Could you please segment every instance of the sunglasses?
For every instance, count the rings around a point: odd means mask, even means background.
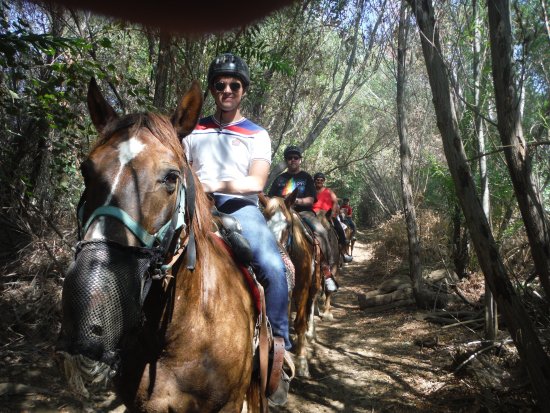
[[[322,178],[318,178],[314,180],[316,181],[314,182],[323,182],[326,180]]]
[[[287,161],[298,160],[301,158],[298,156],[290,156],[286,158]]]
[[[219,81],[215,82],[214,86],[215,90],[219,92],[223,92],[226,89],[227,83]],[[231,82],[230,81],[229,86],[232,92],[236,92],[240,90],[242,86],[239,82]]]

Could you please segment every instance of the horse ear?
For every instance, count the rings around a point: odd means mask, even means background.
[[[193,131],[197,123],[202,108],[203,100],[201,89],[198,81],[193,81],[193,82],[188,92],[184,95],[171,119],[173,125],[180,139],[183,138]]]
[[[94,77],[90,81],[88,90],[87,99],[88,108],[93,124],[100,134],[107,124],[118,117],[115,111],[107,102],[104,98]]]
[[[288,208],[292,207],[295,203],[297,196],[298,192],[298,188],[295,188],[285,199],[285,204],[287,207]]]

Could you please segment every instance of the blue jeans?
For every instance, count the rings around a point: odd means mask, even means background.
[[[356,229],[354,221],[349,217],[346,217],[344,221],[344,223],[350,227],[352,231],[353,235],[356,231]]]
[[[285,347],[288,351],[291,347],[289,336],[288,313],[288,287],[285,272],[285,267],[275,238],[266,223],[265,219],[257,206],[244,199],[215,196],[216,204],[219,211],[232,216],[238,220],[242,228],[242,234],[248,241],[252,249],[253,257],[252,265],[258,280],[264,288],[265,294],[267,316],[271,324],[274,336],[284,337]]]

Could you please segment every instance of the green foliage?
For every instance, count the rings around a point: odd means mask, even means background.
[[[358,2],[316,0],[292,5],[255,24],[226,33],[190,38],[170,38],[166,108],[173,108],[193,78],[205,81],[208,65],[215,55],[228,51],[241,55],[251,68],[252,84],[243,103],[244,114],[268,129],[272,140],[274,166],[281,158],[282,151],[287,144],[305,145],[304,169],[313,172],[320,170],[328,172],[330,183],[340,197],[349,195],[359,217],[362,208],[373,216],[383,217],[371,212],[383,202],[390,211],[400,207],[400,169],[395,114],[395,49],[389,42],[395,40],[396,4],[365,2],[357,45],[353,37]],[[87,85],[91,76],[98,78],[109,102],[120,112],[152,110],[158,61],[159,32],[86,14],[55,12],[45,6],[21,2],[8,5],[0,16],[0,127],[0,198],[8,206],[16,199],[55,207],[67,199],[74,203],[81,187],[79,164],[95,138],[85,106]],[[457,201],[441,148],[422,56],[417,38],[411,33],[409,48],[407,101],[415,193],[426,206],[446,210]],[[517,38],[524,57],[518,63],[525,74],[525,128],[528,142],[546,137],[549,123],[548,74],[550,59],[538,4],[518,2],[513,12]],[[443,2],[436,6],[448,66],[457,83],[459,124],[469,158],[476,155],[474,125],[472,72],[474,24],[470,9],[457,2]],[[491,183],[492,217],[502,218],[513,193],[501,154],[487,157]],[[491,68],[488,50],[485,8],[481,7],[482,64],[481,111],[486,118],[493,105]],[[542,187],[549,177],[548,147],[536,146],[533,168]],[[487,130],[487,152],[499,147],[498,132],[490,125]],[[380,12],[385,13],[379,32],[370,32]],[[212,99],[206,99],[204,115],[213,110]],[[550,190],[547,182],[542,192],[548,206]]]
[[[432,208],[440,212],[448,214],[453,214],[453,208],[451,207],[457,204],[457,199],[452,178],[448,169],[448,166],[438,161],[432,156],[428,156],[427,174],[429,178],[424,197],[424,205],[427,207]]]
[[[77,197],[80,178],[77,172],[80,158],[87,150],[90,132],[89,123],[81,109],[85,100],[85,89],[91,77],[102,78],[108,76],[109,69],[101,67],[98,62],[85,58],[94,47],[85,39],[78,37],[57,36],[50,33],[37,33],[32,24],[37,19],[36,15],[29,18],[22,13],[14,11],[0,16],[0,61],[3,67],[0,100],[1,125],[0,142],[2,149],[0,153],[1,172],[0,177],[1,197],[4,205],[11,205],[9,199],[20,195],[28,202],[37,203],[56,212],[56,200]],[[109,48],[113,45],[108,38],[103,38],[94,48]]]

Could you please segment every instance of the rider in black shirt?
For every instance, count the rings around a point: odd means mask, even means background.
[[[297,197],[293,208],[299,213],[305,223],[311,228],[319,242],[324,257],[331,257],[330,250],[330,245],[327,231],[318,219],[313,211],[312,206],[316,199],[316,191],[313,179],[309,173],[301,170],[301,163],[302,157],[300,149],[296,146],[288,146],[284,152],[284,157],[287,164],[287,171],[279,175],[274,181],[268,193],[270,197],[276,196],[281,197],[285,197],[298,188]],[[325,277],[325,288],[330,292],[336,292],[337,286],[332,277],[330,268],[336,263],[327,261],[322,262],[322,271]]]

